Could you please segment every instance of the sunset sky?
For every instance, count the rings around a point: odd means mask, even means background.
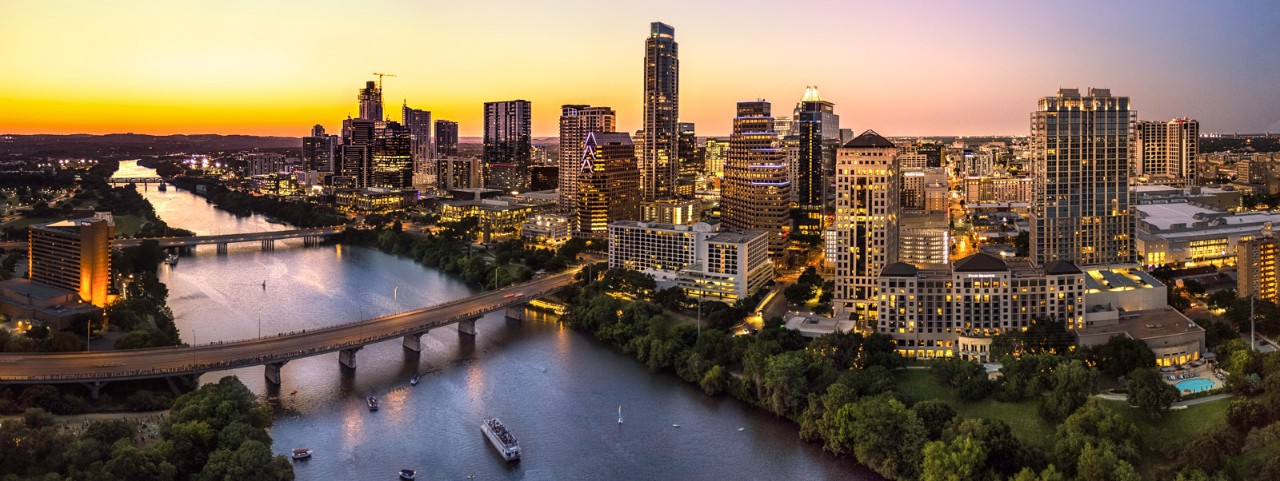
[[[397,74],[385,80],[386,111],[398,121],[401,101],[459,123],[463,136],[480,135],[482,102],[522,98],[533,102],[535,136],[555,136],[561,103],[605,105],[617,110],[620,130],[635,131],[641,124],[643,42],[651,20],[674,25],[680,50],[680,120],[696,122],[699,135],[727,134],[736,101],[762,98],[773,102],[775,115],[788,115],[807,85],[818,85],[824,99],[834,102],[844,128],[875,129],[885,135],[1025,134],[1037,99],[1064,87],[1109,87],[1114,94],[1130,96],[1140,119],[1198,118],[1203,132],[1280,132],[1280,2],[1143,1],[1139,2],[759,1],[644,0],[624,3],[580,0],[500,1],[120,1],[0,0],[0,133],[207,133],[303,136],[317,122],[335,131],[343,118],[357,113],[356,90],[377,71]]]

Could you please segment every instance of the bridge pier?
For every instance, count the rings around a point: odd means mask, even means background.
[[[90,393],[90,398],[94,400],[99,399],[100,389],[107,383],[103,381],[91,381],[80,383],[84,386],[89,389]]]
[[[264,374],[265,379],[272,385],[279,386],[281,383],[281,377],[280,370],[288,361],[281,361],[279,362],[268,363],[264,365],[265,369]]]
[[[274,251],[274,240],[267,239],[261,241],[261,247],[262,251],[267,252]]]
[[[506,308],[504,315],[506,319],[517,320],[524,320],[525,316],[526,304],[520,304],[522,305],[513,306]]]
[[[403,336],[402,345],[406,352],[418,353],[422,352],[421,337],[429,331],[421,331],[423,332],[413,333]]]
[[[465,334],[472,336],[475,336],[476,334],[475,324],[479,317],[475,317],[477,318],[473,318],[460,321],[457,324],[457,328],[460,333]]]
[[[356,353],[364,346],[359,346],[354,348],[344,349],[339,352],[339,361],[341,366],[348,369],[356,369]]]
[[[323,242],[323,237],[319,236],[304,236],[303,239],[305,247],[313,247],[318,246]]]
[[[228,243],[216,243],[217,251],[217,255],[226,255],[228,252]]]

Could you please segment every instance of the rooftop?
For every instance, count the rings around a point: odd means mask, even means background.
[[[1162,287],[1163,283],[1141,270],[1137,269],[1099,269],[1086,272],[1085,281],[1087,289],[1091,291],[1119,291]]]
[[[957,261],[954,263],[954,270],[958,272],[988,272],[1005,271],[1009,270],[1008,265],[1002,260],[994,256],[983,253],[978,253]]]
[[[798,331],[804,337],[814,338],[837,331],[847,332],[854,328],[854,321],[836,319],[813,314],[792,312],[787,314],[785,325],[788,329]]]
[[[1108,338],[1117,334],[1124,333],[1133,339],[1143,340],[1167,336],[1203,331],[1204,330],[1172,307],[1139,311],[1131,311],[1122,313],[1119,322],[1113,325],[1095,326],[1087,327],[1078,331],[1081,336],[1104,336]]]
[[[847,148],[893,148],[894,144],[877,133],[873,130],[867,130],[844,145]]]

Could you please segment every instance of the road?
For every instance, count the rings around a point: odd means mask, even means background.
[[[357,347],[427,330],[468,319],[544,296],[570,284],[578,268],[563,273],[542,277],[520,285],[482,293],[463,299],[404,313],[314,330],[284,334],[267,338],[217,344],[103,352],[49,353],[16,353],[0,354],[0,382],[70,382],[123,380],[174,376],[273,363]]]
[[[131,247],[140,245],[143,240],[156,240],[162,248],[185,246],[206,245],[272,240],[278,240],[303,237],[332,235],[338,233],[340,229],[332,228],[313,228],[266,232],[177,237],[145,239],[122,239],[114,241],[115,247]]]

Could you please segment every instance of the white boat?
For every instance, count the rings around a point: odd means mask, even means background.
[[[618,422],[619,424],[623,424],[622,408],[622,405],[618,405]]]
[[[419,383],[420,377],[421,376],[415,375],[409,382],[411,386],[415,386]]]
[[[412,480],[416,479],[416,471],[411,469],[402,469],[398,472],[400,479],[408,480]]]
[[[503,457],[506,461],[515,461],[520,459],[521,453],[517,440],[505,427],[497,418],[490,418],[482,421],[481,429],[491,443]]]
[[[298,448],[293,450],[291,455],[294,460],[298,460],[310,458],[313,451],[309,448]]]

